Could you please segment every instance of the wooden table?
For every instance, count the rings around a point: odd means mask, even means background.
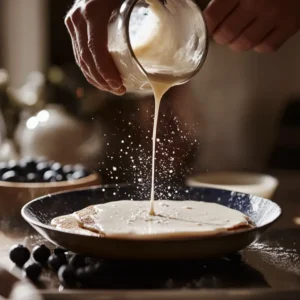
[[[224,264],[218,269],[218,261],[208,266],[212,271],[209,276],[212,281],[199,286],[195,289],[178,290],[136,291],[129,290],[125,291],[94,291],[89,294],[89,299],[197,299],[217,299],[221,298],[226,299],[300,299],[300,226],[296,224],[295,219],[300,216],[300,172],[273,171],[272,174],[280,180],[280,185],[274,199],[283,209],[284,213],[281,219],[256,243],[243,251],[239,263]],[[0,262],[9,268],[13,267],[8,258],[8,253],[10,246],[16,243],[24,243],[30,247],[45,241],[23,222],[11,219],[4,221],[0,221]],[[46,299],[80,299],[84,294],[87,298],[87,292],[76,291],[57,294],[58,280],[47,271],[43,277],[46,289],[42,291]]]

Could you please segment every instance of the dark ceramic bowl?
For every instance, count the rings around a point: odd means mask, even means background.
[[[51,220],[55,217],[72,213],[90,205],[128,199],[148,199],[149,196],[142,195],[135,186],[102,186],[100,187],[92,188],[60,193],[45,196],[32,201],[24,206],[22,210],[22,215],[40,234],[53,243],[69,250],[88,255],[93,255],[105,258],[132,259],[204,259],[222,256],[243,249],[258,239],[266,229],[272,225],[281,215],[281,208],[272,201],[254,196],[216,189],[207,188],[185,187],[178,189],[171,200],[190,200],[211,202],[220,204],[237,210],[249,216],[257,227],[244,231],[236,231],[223,235],[175,240],[135,240],[92,237],[64,232],[50,226]]]

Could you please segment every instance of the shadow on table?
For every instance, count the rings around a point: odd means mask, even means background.
[[[235,254],[224,258],[210,261],[167,261],[163,262],[159,261],[101,261],[101,272],[89,279],[85,287],[90,288],[123,289],[198,289],[204,288],[207,289],[238,288],[265,288],[269,286],[262,275],[243,261],[240,254]],[[93,264],[98,263],[100,261],[91,259]]]

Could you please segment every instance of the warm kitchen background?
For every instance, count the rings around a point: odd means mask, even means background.
[[[7,75],[3,70],[0,76],[0,99],[2,118],[6,126],[1,128],[1,160],[20,155],[42,155],[66,163],[80,162],[101,172],[105,182],[117,182],[146,180],[150,173],[151,118],[153,106],[152,99],[142,98],[132,95],[120,98],[95,90],[85,82],[74,62],[70,40],[64,25],[63,19],[74,0],[0,0],[0,68],[7,70]],[[212,44],[207,62],[198,76],[189,85],[170,92],[163,103],[159,133],[158,167],[164,182],[183,179],[188,173],[204,170],[225,170],[233,169],[259,171],[271,168],[300,169],[300,38],[299,34],[276,54],[265,56],[252,53],[238,54]]]

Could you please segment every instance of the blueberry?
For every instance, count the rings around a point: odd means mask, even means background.
[[[72,256],[69,261],[69,265],[76,269],[81,268],[86,266],[85,259],[85,257],[81,255],[76,254]]]
[[[51,169],[57,173],[61,174],[63,172],[62,167],[62,165],[60,163],[56,162],[51,166]]]
[[[7,162],[3,161],[1,161],[0,164],[0,169],[7,168]]]
[[[0,170],[0,175],[2,178],[2,175],[11,170],[7,168],[4,168]]]
[[[80,171],[75,171],[72,176],[73,179],[75,180],[83,178],[87,176],[87,173],[83,170],[78,170]]]
[[[15,245],[10,248],[10,252],[9,254],[10,260],[18,266],[21,267],[27,262],[30,257],[30,252],[25,246],[18,244],[19,245]]]
[[[85,167],[81,164],[76,164],[73,166],[73,170],[76,171],[86,170],[85,169]]]
[[[76,275],[78,283],[79,283],[84,287],[94,288],[98,286],[100,281],[104,284],[103,270],[100,266],[100,264],[95,264],[97,265],[90,265],[83,268],[80,268],[76,270]]]
[[[41,181],[39,175],[35,173],[29,173],[28,175],[27,173],[26,180],[27,182],[32,183],[39,182]]]
[[[5,167],[1,169],[0,170],[0,176],[1,176],[5,173],[11,170],[6,167]]]
[[[20,182],[20,178],[19,177],[15,171],[9,171],[5,173],[2,176],[2,181],[11,182]]]
[[[71,287],[76,285],[76,274],[75,269],[70,266],[69,266],[64,265],[59,268],[58,275],[59,280],[62,285]]]
[[[58,173],[55,177],[55,181],[58,182],[64,181],[65,179],[65,177],[63,175],[59,174]]]
[[[94,265],[89,265],[85,267],[84,268],[85,272],[89,274],[89,275],[93,275],[95,272],[95,270]]]
[[[8,167],[10,171],[14,171],[18,173],[20,173],[22,171],[22,167],[21,166],[18,162],[19,161],[14,160],[10,160],[7,164]]]
[[[46,263],[48,259],[51,254],[51,253],[50,249],[47,246],[43,245],[39,245],[41,246],[36,246],[33,248],[32,255],[35,261],[40,262],[38,263],[44,264]]]
[[[76,271],[76,276],[79,281],[83,281],[85,279],[86,275],[84,267],[80,268],[79,267]]]
[[[64,173],[64,174],[68,174],[73,173],[74,169],[73,171],[73,166],[71,165],[65,165],[65,167],[64,165],[62,169]]]
[[[9,169],[6,162],[0,162],[0,176],[8,171],[9,171]]]
[[[44,181],[49,182],[54,182],[56,181],[56,177],[58,174],[54,171],[50,170],[45,172],[43,177]]]
[[[102,272],[104,268],[102,263],[97,263],[94,265],[94,269],[97,274],[100,274]]]
[[[86,268],[78,268],[76,271],[76,276],[77,280],[80,284],[84,286],[88,286],[90,285],[93,278],[92,277],[92,272],[89,267],[84,267]]]
[[[40,264],[36,263],[30,263],[26,265],[25,266],[23,272],[24,275],[32,281],[35,282],[38,280],[42,272],[42,268]]]
[[[54,249],[54,254],[57,255],[65,255],[65,254],[67,251],[68,250],[58,247]]]
[[[36,171],[37,165],[36,161],[32,158],[30,157],[26,157],[28,158],[24,158],[20,161],[20,165],[24,170],[25,171],[27,172],[25,173],[35,173]]]
[[[49,163],[50,162],[39,162],[36,167],[38,173],[42,175],[44,175],[44,173],[50,170],[51,166]]]
[[[71,173],[69,174],[67,174],[66,177],[67,181],[73,181],[76,179],[73,178],[73,174]]]
[[[61,266],[65,265],[67,264],[67,260],[65,256],[66,255],[57,255],[53,254],[49,257],[48,262],[48,264],[50,268],[57,272]]]
[[[18,162],[15,160],[11,160],[7,162],[7,167],[11,169],[12,169],[17,166],[18,166]]]

